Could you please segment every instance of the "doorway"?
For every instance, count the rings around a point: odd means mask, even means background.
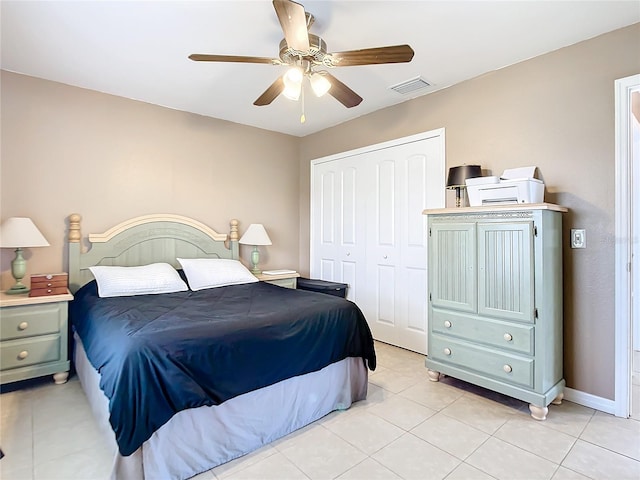
[[[640,296],[637,292],[640,280],[640,192],[637,186],[640,176],[640,75],[635,75],[615,81],[615,147],[616,169],[615,228],[616,243],[615,250],[615,389],[615,416],[640,418]]]

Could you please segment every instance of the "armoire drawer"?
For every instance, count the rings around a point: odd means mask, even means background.
[[[435,332],[449,336],[453,336],[476,343],[482,343],[487,345],[530,355],[534,355],[534,327],[530,325],[524,325],[499,320],[483,318],[476,315],[457,313],[433,308],[430,320],[430,328]]]
[[[470,343],[447,336],[432,334],[429,339],[429,357],[435,360],[471,370],[483,375],[499,379],[506,382],[532,388],[534,387],[534,359],[497,350]]]
[[[2,347],[0,350],[0,363],[2,371],[10,369],[51,362],[61,361],[61,337],[58,335],[46,335],[39,337],[35,337],[24,340],[18,340],[2,342]]]

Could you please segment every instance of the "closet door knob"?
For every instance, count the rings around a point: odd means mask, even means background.
[[[29,327],[28,322],[24,321],[18,325],[18,329],[21,330],[25,330]]]
[[[350,252],[347,252],[346,256],[348,256],[346,257],[350,256]]]
[[[512,367],[510,365],[506,364],[503,366],[503,370],[507,373],[513,372],[512,371]]]
[[[383,258],[386,259],[389,257],[386,255],[384,255]]]
[[[449,320],[447,320],[444,322],[444,326],[447,328],[451,328],[452,324]]]
[[[28,356],[29,352],[25,350],[23,351],[22,351],[18,354],[18,358],[21,360],[26,359]]]
[[[506,332],[503,336],[504,340],[507,341],[512,341],[513,338],[511,334],[507,333]]]
[[[451,350],[448,348],[444,348],[443,352],[444,352],[445,355],[451,355]]]

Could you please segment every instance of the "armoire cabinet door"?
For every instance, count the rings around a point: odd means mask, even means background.
[[[479,223],[477,227],[478,243],[478,314],[486,316],[528,322],[534,322],[534,307],[533,303],[534,291],[533,222],[513,222],[509,223]]]
[[[430,300],[433,307],[450,309],[473,313],[477,312],[477,285],[476,258],[476,223],[458,223],[454,224],[442,223],[433,223],[430,228],[430,251],[428,267],[430,278]]]

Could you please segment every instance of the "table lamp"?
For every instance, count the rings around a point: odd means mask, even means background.
[[[251,271],[254,275],[258,275],[262,273],[258,267],[259,259],[259,255],[258,246],[267,245],[273,245],[263,225],[261,224],[250,224],[246,231],[240,239],[239,244],[253,245],[254,249],[251,255],[251,259],[252,267]]]
[[[461,191],[466,188],[466,179],[480,177],[482,176],[482,170],[480,165],[463,165],[461,166],[453,167],[449,169],[446,189],[456,189],[456,207],[461,207]]]
[[[26,261],[23,257],[22,252],[22,247],[38,247],[49,246],[49,244],[30,218],[22,217],[11,217],[3,222],[0,228],[0,247],[5,248],[15,248],[16,257],[11,263],[12,276],[17,282],[4,293],[13,294],[28,293],[30,289],[21,282],[26,273]]]

